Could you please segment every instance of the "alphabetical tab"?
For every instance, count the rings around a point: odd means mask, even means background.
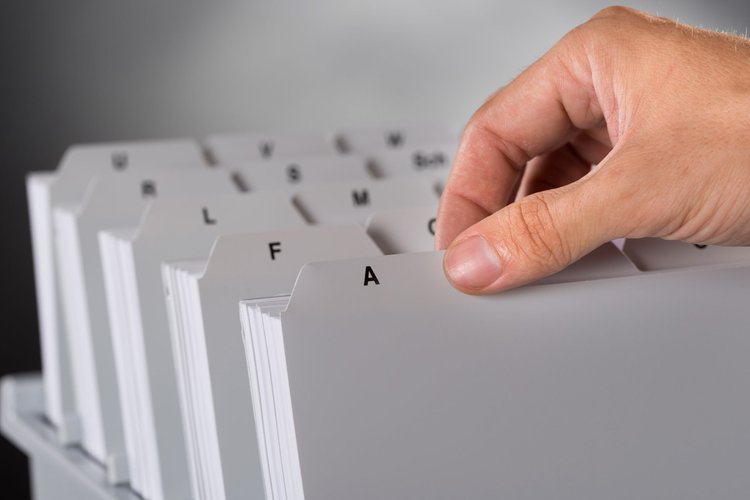
[[[421,144],[437,144],[458,142],[459,134],[458,129],[448,126],[437,126],[433,125],[417,126],[392,126],[361,128],[355,128],[342,131],[337,137],[337,143],[341,151],[365,154],[390,151],[408,151]]]
[[[457,146],[456,142],[423,145],[412,147],[406,147],[398,150],[382,151],[368,155],[368,164],[376,177],[388,177],[413,174],[425,174],[432,175],[449,171],[451,167]]]
[[[306,133],[269,134],[251,133],[237,133],[233,134],[220,134],[209,136],[205,142],[213,160],[219,163],[227,163],[247,161],[268,161],[291,158],[318,156],[336,156],[337,152],[332,138],[324,134]]]
[[[366,227],[368,233],[385,254],[392,254],[429,251],[434,249],[434,235],[436,220],[437,202],[420,206],[380,211],[373,214],[368,221]]]
[[[301,188],[294,197],[295,204],[311,223],[328,225],[350,223],[363,225],[373,213],[383,210],[433,204],[437,203],[438,198],[432,178],[415,177],[401,179],[330,183]]]
[[[331,156],[300,157],[286,160],[278,159],[263,161],[241,162],[237,167],[237,173],[250,191],[274,189],[294,189],[300,186],[318,183],[323,183],[335,181],[350,181],[370,179],[364,158],[353,155],[335,157]]]
[[[695,244],[677,241],[672,241],[653,238],[645,238],[641,239],[627,239],[622,250],[634,263],[638,268],[644,271],[650,271],[716,265],[750,262],[750,247],[728,247],[713,245]]]
[[[85,144],[73,145],[66,152],[60,164],[59,171],[65,173],[114,171],[119,172],[187,166],[193,165],[206,166],[202,150],[197,142],[191,139],[175,139],[171,140]]]

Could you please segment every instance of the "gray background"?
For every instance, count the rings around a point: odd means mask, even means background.
[[[170,0],[13,2],[5,0],[0,11],[0,121],[0,209],[2,213],[2,261],[7,270],[2,283],[0,322],[3,327],[0,355],[0,374],[39,369],[39,360],[24,182],[25,172],[54,168],[66,146],[75,142],[166,137],[245,129],[270,130],[327,130],[359,124],[446,122],[460,125],[490,92],[507,81],[575,25],[584,21],[607,3],[593,0],[527,0],[516,2],[497,0],[430,1],[382,0],[367,3],[351,1],[275,2]],[[632,6],[699,25],[744,33],[750,23],[750,4],[745,0],[666,0],[631,2]],[[28,494],[23,457],[0,438],[2,497],[25,498]]]

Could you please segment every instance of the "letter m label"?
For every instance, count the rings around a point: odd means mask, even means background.
[[[370,204],[369,190],[365,189],[360,190],[352,190],[352,199],[354,206],[366,206]]]

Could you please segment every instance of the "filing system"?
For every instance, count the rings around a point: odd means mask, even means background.
[[[638,494],[675,494],[675,480],[703,468],[705,485],[722,485],[729,498],[748,484],[730,466],[750,457],[750,407],[738,395],[750,385],[750,369],[739,360],[750,351],[747,308],[741,307],[750,265],[748,249],[708,247],[656,240],[631,240],[603,246],[567,270],[534,285],[495,298],[464,297],[449,288],[440,271],[440,254],[431,252],[437,204],[457,145],[457,133],[448,127],[354,129],[336,134],[228,134],[211,136],[202,143],[188,139],[72,146],[55,172],[32,173],[27,179],[43,363],[42,376],[7,378],[2,387],[2,430],[29,455],[37,498],[204,499],[276,498],[484,498],[532,492],[536,499],[605,492],[620,481],[647,473],[628,453],[650,455],[663,477],[642,482]],[[713,410],[676,424],[702,396]],[[626,402],[634,413],[652,411],[651,418],[608,414]],[[589,489],[574,481],[588,470],[598,474]],[[702,373],[702,386],[679,384]],[[709,297],[689,290],[702,285],[712,288]],[[574,465],[560,465],[566,452]],[[709,432],[722,423],[723,436]]]

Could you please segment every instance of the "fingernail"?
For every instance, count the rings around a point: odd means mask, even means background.
[[[451,247],[447,251],[444,258],[444,269],[449,280],[455,285],[461,288],[479,290],[488,286],[498,279],[502,271],[500,259],[498,255],[485,238],[479,235],[470,237]]]

